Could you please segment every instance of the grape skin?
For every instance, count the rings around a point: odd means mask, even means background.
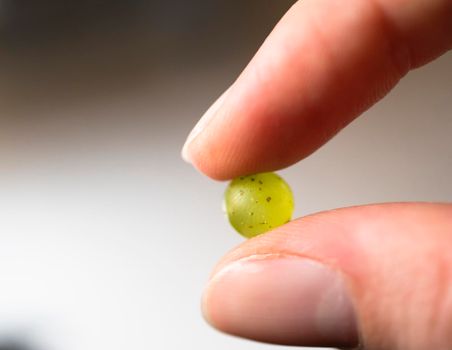
[[[252,175],[239,177],[231,181],[225,192],[225,198],[224,202],[227,215],[230,223],[243,237],[250,238],[259,235],[284,224],[290,221],[294,210],[294,201],[292,191],[286,182],[277,174],[268,172]]]

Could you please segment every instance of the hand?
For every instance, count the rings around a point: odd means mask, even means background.
[[[342,209],[318,214],[296,220],[269,233],[248,241],[226,256],[215,270],[204,295],[203,308],[207,320],[218,329],[235,335],[266,342],[295,345],[351,347],[361,345],[364,349],[393,350],[452,349],[452,204],[412,204],[377,205]],[[240,77],[206,113],[189,137],[182,155],[202,172],[215,179],[228,179],[239,175],[280,169],[303,159],[389,91],[408,71],[432,60],[452,48],[452,0],[304,0],[294,5],[280,22]]]

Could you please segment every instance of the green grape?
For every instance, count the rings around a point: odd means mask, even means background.
[[[291,219],[294,208],[294,199],[290,187],[281,177],[271,172],[239,177],[231,181],[225,192],[225,197],[224,201],[226,213],[231,224],[240,234],[247,238],[253,237],[289,222]]]

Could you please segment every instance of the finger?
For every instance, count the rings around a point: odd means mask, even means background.
[[[293,6],[273,31],[254,58],[239,78],[203,117],[189,137],[183,150],[183,156],[202,172],[216,179],[225,179],[245,174],[280,169],[306,157],[362,112],[386,94],[410,69],[423,64],[451,48],[452,44],[452,2],[448,0],[349,0],[303,0]]]
[[[293,345],[352,347],[360,342],[364,349],[401,350],[452,349],[452,205],[420,204],[388,204],[344,209],[322,213],[295,221],[268,234],[250,240],[227,255],[214,271],[203,298],[203,309],[207,320],[214,326],[227,333],[264,342]]]

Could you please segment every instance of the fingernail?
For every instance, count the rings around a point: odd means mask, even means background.
[[[214,117],[220,108],[224,101],[229,89],[227,89],[211,106],[203,115],[189,134],[182,149],[181,155],[184,160],[188,163],[192,163],[190,154],[189,147],[192,142],[205,128]]]
[[[224,332],[254,340],[287,345],[350,347],[358,345],[358,335],[353,307],[342,276],[337,272],[313,260],[292,256],[264,255],[242,259],[227,266],[214,275],[207,287],[203,297],[203,312],[208,322]]]

